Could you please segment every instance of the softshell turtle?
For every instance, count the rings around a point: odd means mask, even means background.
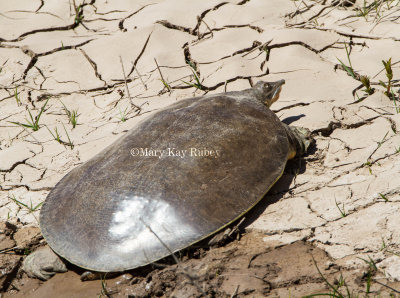
[[[280,121],[269,107],[279,96],[284,80],[274,82],[259,82],[252,88],[243,91],[209,95],[182,100],[148,117],[135,128],[91,159],[66,175],[47,196],[40,213],[40,224],[41,230],[50,247],[59,255],[74,264],[93,271],[106,272],[123,271],[151,263],[186,247],[222,229],[251,209],[268,191],[283,173],[287,160],[305,152],[309,144],[309,130],[290,127]]]

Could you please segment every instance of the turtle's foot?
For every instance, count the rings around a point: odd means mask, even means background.
[[[105,273],[105,272],[86,271],[80,275],[81,282],[82,281],[90,281],[104,279],[107,277],[108,278],[113,278],[121,274],[120,272],[109,272]]]
[[[285,124],[283,124],[286,130],[289,142],[289,146],[290,146],[289,150],[288,159],[291,159],[297,156],[300,156],[306,153],[310,145],[316,142],[312,139],[310,130],[306,128],[294,126],[290,126]]]
[[[99,272],[86,271],[80,275],[80,277],[81,281],[85,281],[98,280],[103,278],[104,272],[103,274]]]
[[[45,281],[51,278],[56,273],[62,273],[67,271],[66,265],[63,262],[48,246],[46,246],[35,251],[26,257],[23,263],[22,268],[30,277],[37,278]]]
[[[219,247],[224,245],[231,240],[238,239],[239,239],[240,235],[239,227],[243,222],[246,218],[244,216],[240,221],[239,223],[232,227],[229,227],[216,234],[208,243],[209,247]]]

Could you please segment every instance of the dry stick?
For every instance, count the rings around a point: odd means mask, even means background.
[[[250,51],[243,55],[241,56],[244,57],[257,50],[258,49],[262,48],[269,45],[272,41],[272,39],[256,47]]]
[[[21,249],[22,248],[20,248],[17,246],[14,247],[6,249],[0,251],[0,255],[1,254],[5,253],[9,251]]]
[[[156,64],[158,70],[162,81],[164,85],[168,90],[170,93],[171,91],[171,89],[168,84],[164,79],[159,66],[155,57],[154,60]]]
[[[390,287],[390,286],[383,283],[375,279],[373,279],[373,281],[387,288],[388,288],[396,293],[400,293],[400,291],[397,290],[392,287]]]
[[[149,230],[158,240],[168,251],[171,255],[178,266],[180,265],[180,261],[179,260],[172,251],[160,237],[153,231],[151,227],[144,222],[142,218],[140,218],[140,220]],[[202,295],[206,296],[206,294],[197,283],[194,282],[194,278],[187,272],[185,268],[181,267],[181,268],[183,272],[189,279],[193,286],[194,285],[202,294]]]
[[[132,106],[135,108],[136,108],[136,110],[140,112],[141,110],[141,108],[133,103],[129,90],[127,83],[127,79],[126,77],[123,63],[122,58],[123,57],[119,56],[121,65],[122,66],[122,70],[124,78],[125,85],[126,89],[131,105]]]
[[[211,37],[213,37],[213,33],[211,29],[206,22],[202,19],[201,22],[203,22],[209,31],[211,35]],[[199,39],[205,35],[204,33],[201,37],[200,34],[200,33],[198,30],[198,39]]]
[[[134,68],[143,85],[145,88],[145,90],[148,90],[147,86],[144,82],[142,78],[142,77],[138,71],[137,67],[135,65]]]
[[[231,298],[233,298],[237,296],[238,294],[239,286],[238,284],[234,292],[231,296]]]

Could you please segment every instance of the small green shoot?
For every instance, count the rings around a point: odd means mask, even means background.
[[[9,195],[9,199],[10,199],[16,203],[19,207],[24,208],[25,208],[31,213],[37,210],[44,202],[42,202],[38,204],[35,206],[34,207],[31,200],[30,205],[30,206],[16,199],[14,195],[11,198]]]
[[[119,119],[121,122],[125,122],[127,119],[127,111],[128,107],[123,111],[121,111],[119,107],[119,112],[120,116]]]
[[[170,86],[165,80],[161,79],[161,81],[168,91],[171,92],[171,87]]]
[[[64,50],[64,45],[62,41],[61,42],[61,50]]]
[[[66,130],[64,124],[63,127],[68,139],[68,143],[65,145],[70,146],[71,150],[75,147],[74,146],[71,140],[67,131]]]
[[[389,202],[388,198],[383,194],[381,193],[379,193],[381,199],[382,198],[385,202]]]
[[[392,89],[391,90],[391,95],[394,105],[396,113],[399,114],[400,112],[400,107],[397,106],[397,102],[396,101],[400,99],[398,97],[396,100],[396,96]]]
[[[340,63],[344,69],[345,69],[349,76],[351,76],[355,79],[357,79],[357,77],[352,66],[350,58],[350,54],[348,49],[346,43],[344,43],[347,57],[348,58],[349,66],[345,65],[338,57],[337,59]]]
[[[338,202],[337,202],[335,198],[335,203],[337,207],[340,212],[342,217],[346,217],[347,215],[347,213],[345,211],[344,203],[342,204],[342,208],[340,207]]]
[[[400,254],[389,250],[386,250],[386,252],[398,257],[400,257]]]
[[[368,76],[361,76],[361,83],[364,85],[365,89],[363,90],[366,94],[371,95],[374,93],[374,89],[372,87],[371,89],[370,80]]]
[[[204,87],[200,81],[200,80],[195,70],[189,65],[189,67],[191,70],[193,74],[196,81],[196,83],[187,82],[182,80],[184,83],[188,85],[196,88],[200,90],[204,90]]]
[[[377,143],[377,149],[383,144],[387,141],[386,138],[389,132],[390,131],[387,131],[382,140],[378,142]]]
[[[369,268],[367,273],[366,288],[366,294],[369,294],[370,292],[372,276],[378,269],[374,260],[369,256],[368,257],[369,260],[364,259],[360,257],[357,257],[361,260],[368,264]]]
[[[387,96],[390,98],[391,94],[391,90],[392,84],[393,74],[391,62],[391,57],[390,59],[386,61],[382,60],[382,62],[384,66],[386,71],[386,75],[388,80],[387,83],[384,82],[380,80],[379,83],[380,85],[386,89],[385,94]]]
[[[369,13],[371,10],[367,4],[366,0],[364,0],[363,5],[361,8],[357,8],[358,13],[357,16],[361,16],[365,18],[366,22],[367,21],[367,17]]]
[[[358,257],[358,259],[359,259],[365,262],[365,263],[369,265],[369,269],[375,272],[375,271],[379,270],[378,269],[373,259],[369,256],[368,257],[369,260],[363,259],[365,258]]]
[[[319,274],[323,280],[330,290],[330,293],[325,293],[315,294],[304,296],[302,297],[305,298],[323,296],[328,296],[337,298],[352,297],[349,290],[347,285],[342,275],[343,274],[341,274],[336,286],[329,282],[325,276],[322,273],[317,265],[316,261],[315,260],[313,256],[312,258],[315,266]],[[339,290],[343,285],[346,289],[347,295],[346,294],[342,294]]]
[[[364,163],[364,166],[368,167],[368,169],[371,175],[372,175],[372,168],[371,170],[372,163],[368,161]]]
[[[186,64],[194,70],[197,71],[197,69],[196,65],[189,60],[186,60]]]
[[[111,298],[112,293],[111,292],[107,287],[106,280],[106,275],[108,274],[104,274],[101,279],[101,286],[102,288],[100,294],[99,293],[98,298],[100,298],[104,297]]]
[[[10,121],[9,122],[23,127],[30,128],[34,131],[36,131],[40,129],[39,121],[42,114],[50,98],[48,98],[45,103],[42,107],[38,115],[34,118],[33,118],[32,114],[28,108],[28,112],[31,120],[26,119],[27,123],[14,122]]]
[[[397,153],[395,154],[400,153],[400,146],[397,148],[395,148],[395,153]]]
[[[370,292],[371,282],[371,278],[372,274],[370,270],[369,270],[367,274],[366,289],[366,294],[369,294]]]
[[[21,106],[22,105],[21,101],[19,97],[19,94],[16,86],[14,93],[14,96],[16,100],[18,106]]]
[[[370,161],[372,157],[376,152],[383,144],[389,140],[390,139],[386,139],[387,136],[389,132],[388,130],[384,136],[381,141],[376,142],[377,144],[376,148],[374,149],[367,159],[367,161],[364,165],[368,166],[370,168],[372,164],[371,163]],[[372,172],[370,169],[370,173],[372,174]],[[378,165],[380,164],[378,163],[377,163]]]
[[[81,5],[77,6],[75,0],[73,0],[73,4],[75,12],[75,16],[74,23],[75,25],[79,25],[82,21],[84,17],[83,14],[83,4],[79,4]]]
[[[69,146],[71,150],[74,148],[74,145],[70,138],[68,133],[65,128],[64,124],[62,124],[65,132],[67,136],[68,140],[68,142],[65,141],[61,139],[60,135],[56,126],[54,133],[54,135],[51,131],[46,125],[46,127],[49,132],[52,136],[54,140],[61,144],[65,146]]]
[[[156,64],[158,71],[160,75],[161,81],[168,91],[169,92],[171,92],[171,88],[170,85],[166,82],[168,81],[165,81],[159,66],[155,57],[154,60]]]
[[[382,240],[382,245],[381,250],[385,250],[387,246],[383,237],[381,238]]]
[[[72,124],[72,128],[75,128],[77,124],[77,118],[79,117],[78,110],[69,110],[62,101],[60,101],[63,106],[63,108],[69,120],[70,121],[68,122]]]

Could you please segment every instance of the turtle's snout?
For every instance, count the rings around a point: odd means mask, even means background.
[[[260,81],[254,86],[255,88],[258,92],[261,100],[266,106],[270,107],[273,103],[279,99],[280,94],[282,87],[283,84],[285,84],[285,80],[281,80],[273,82],[264,82]]]

